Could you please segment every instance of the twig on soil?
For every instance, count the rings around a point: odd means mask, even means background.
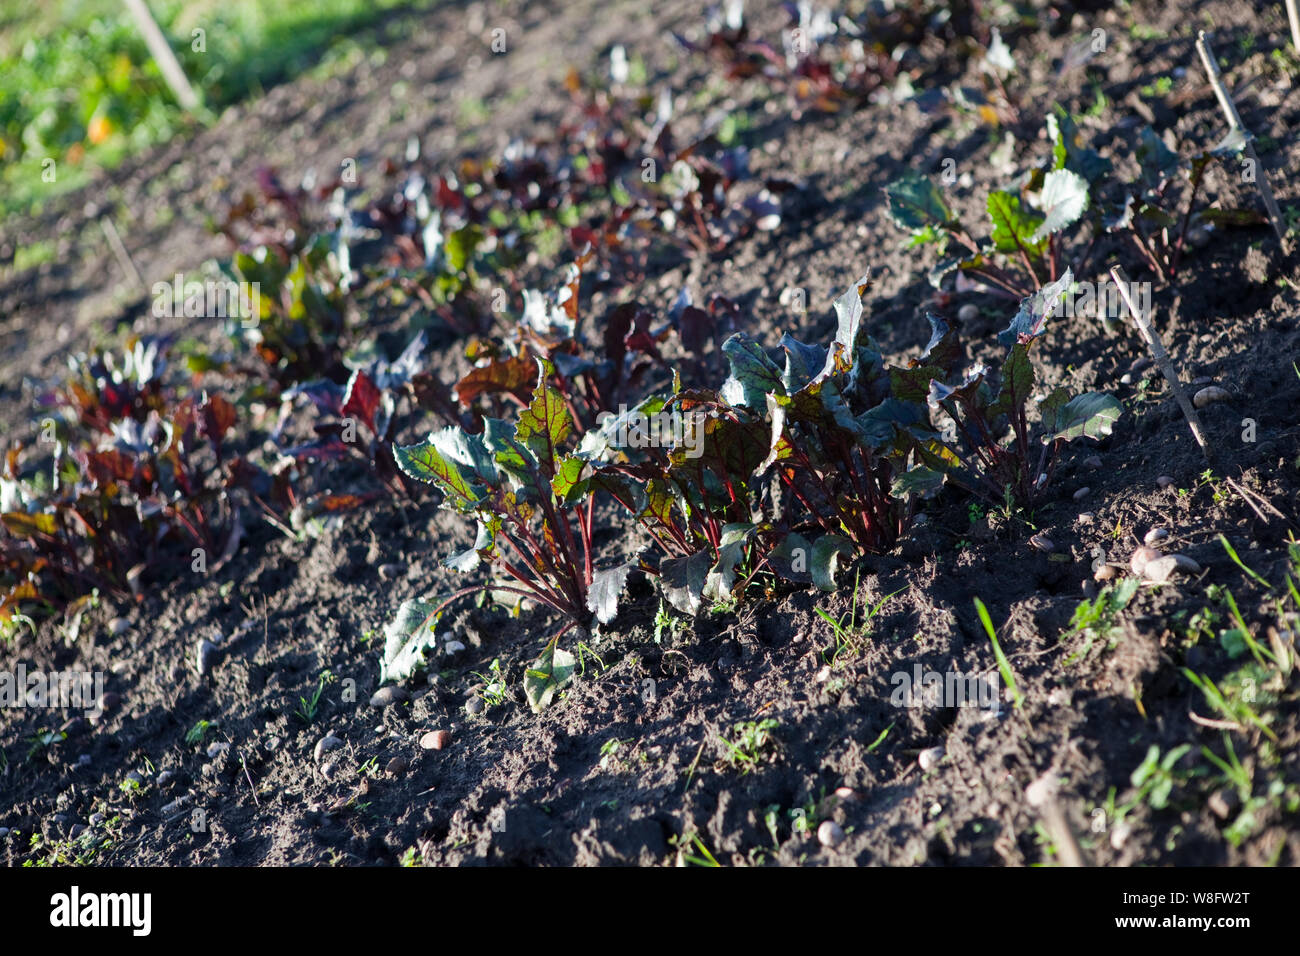
[[[143,278],[133,262],[111,218],[105,215],[98,218],[102,230],[118,263],[128,279],[134,282],[138,289],[145,293],[149,291]]]
[[[1147,343],[1156,364],[1168,382],[1199,446],[1208,462],[1213,463],[1213,455],[1204,437],[1197,414],[1183,387],[1176,370],[1157,332],[1151,324],[1150,316],[1141,312],[1132,299],[1126,274],[1120,265],[1111,268],[1111,277],[1116,284],[1120,295],[1132,315],[1142,336]]]
[[[1037,810],[1056,847],[1062,864],[1069,867],[1086,867],[1094,865],[1080,844],[1057,798],[1058,794],[1057,774],[1056,770],[1050,770],[1025,789],[1026,801]]]
[[[1246,728],[1237,722],[1225,720],[1206,718],[1200,716],[1193,711],[1189,711],[1189,718],[1195,723],[1199,725],[1214,729],[1242,732],[1246,732]]]
[[[1226,477],[1225,482],[1248,504],[1261,520],[1267,523],[1268,519],[1262,510],[1260,506],[1293,527],[1294,525],[1283,512],[1262,496],[1248,489],[1234,481],[1231,477]]]
[[[246,779],[252,792],[253,798],[256,806],[260,808],[260,800],[258,799],[257,792],[248,769],[247,762],[241,750],[240,755],[240,762]]]
[[[1204,31],[1199,31],[1196,46],[1214,91],[1231,129],[1245,134],[1245,151],[1255,170],[1255,183],[1264,201],[1271,223],[1280,242],[1285,243],[1285,234],[1281,224],[1281,215],[1248,131],[1244,127],[1232,97],[1221,77],[1217,62],[1209,45]],[[1296,0],[1287,0],[1292,6]]]
[[[1290,25],[1293,45],[1297,53],[1300,53],[1300,10],[1298,10],[1297,0],[1285,0],[1285,4]]]

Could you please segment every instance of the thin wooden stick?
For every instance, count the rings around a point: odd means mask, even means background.
[[[1254,148],[1252,139],[1242,122],[1231,95],[1223,82],[1216,60],[1210,47],[1204,31],[1199,31],[1196,46],[1214,91],[1231,129],[1246,134],[1245,152],[1254,165],[1256,185],[1264,201],[1271,223],[1279,240],[1285,242],[1285,235],[1281,223],[1281,215],[1261,163]],[[1287,0],[1293,5],[1296,0]]]
[[[200,101],[163,34],[151,14],[144,0],[124,0],[126,6],[136,20],[145,41],[163,76],[182,107],[192,114],[200,109]]]
[[[1293,45],[1298,53],[1300,53],[1300,11],[1297,6],[1297,0],[1285,0],[1285,5],[1287,10],[1291,31]]]
[[[1026,789],[1026,801],[1037,811],[1057,850],[1060,861],[1066,867],[1089,867],[1094,864],[1081,845],[1058,799],[1058,789],[1055,770],[1050,770]]]
[[[1213,462],[1212,454],[1203,434],[1197,414],[1182,385],[1177,372],[1157,332],[1150,322],[1150,315],[1141,313],[1131,297],[1127,275],[1119,265],[1111,269],[1111,278],[1116,284],[1121,297],[1134,319],[1143,338],[1147,343],[1157,366],[1167,380],[1199,446],[1207,461]]]
[[[134,264],[111,218],[105,215],[99,217],[100,226],[114,254],[127,278],[133,281],[140,290],[147,293],[149,289],[140,273]]]

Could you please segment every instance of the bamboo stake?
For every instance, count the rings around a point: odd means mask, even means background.
[[[1152,325],[1149,314],[1142,314],[1134,302],[1129,290],[1129,281],[1122,267],[1116,266],[1111,269],[1110,275],[1117,287],[1121,297],[1133,317],[1141,335],[1146,342],[1158,367],[1168,382],[1199,446],[1207,461],[1213,463],[1213,457],[1203,434],[1197,414],[1183,387],[1178,374],[1157,332]]]
[[[144,0],[123,0],[126,6],[136,20],[148,47],[162,74],[181,106],[188,112],[197,112],[200,107],[200,101],[174,54],[161,30],[152,16]]]
[[[1298,11],[1297,0],[1285,0],[1285,4],[1290,25],[1293,45],[1298,53],[1300,53],[1300,11]]]
[[[1244,150],[1255,167],[1255,183],[1264,201],[1271,223],[1280,242],[1285,242],[1285,236],[1281,224],[1281,215],[1264,170],[1253,145],[1253,141],[1241,120],[1231,95],[1223,82],[1216,60],[1210,47],[1204,31],[1199,31],[1196,46],[1201,59],[1217,98],[1231,129],[1246,134],[1246,143]],[[1296,0],[1288,0],[1293,6]]]
[[[119,265],[128,278],[143,292],[147,293],[149,289],[130,256],[111,218],[107,215],[99,216],[99,222],[102,230]]]

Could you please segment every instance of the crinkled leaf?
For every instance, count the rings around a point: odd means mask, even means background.
[[[455,385],[456,397],[464,407],[469,407],[479,395],[486,394],[510,393],[526,401],[530,389],[535,383],[537,370],[536,361],[528,354],[495,359],[486,364],[475,367]]]
[[[782,374],[781,379],[786,394],[793,394],[807,385],[825,369],[827,358],[827,349],[821,346],[802,343],[787,333],[782,338],[780,343],[786,354],[785,368]]]
[[[891,493],[895,496],[916,495],[923,498],[930,498],[942,488],[946,478],[946,473],[923,465],[917,465],[896,478],[892,484]]]
[[[686,557],[666,559],[660,563],[660,586],[665,597],[674,608],[686,614],[694,616],[699,612],[706,579],[711,563],[711,556],[706,549]]]
[[[520,415],[516,430],[516,439],[533,453],[542,468],[548,475],[552,473],[560,453],[560,448],[570,432],[572,425],[568,410],[560,393],[547,382],[547,364],[538,359],[538,378],[532,401]]]
[[[735,568],[743,560],[747,544],[754,532],[756,526],[751,523],[733,523],[724,526],[719,540],[718,557],[707,576],[703,595],[712,600],[724,600],[729,597],[736,578]]]
[[[952,220],[952,213],[943,201],[942,194],[931,178],[917,171],[912,171],[885,187],[891,217],[899,227],[917,232],[930,226],[943,227]]]
[[[524,680],[524,692],[531,708],[535,713],[539,713],[552,703],[556,694],[572,680],[576,665],[576,659],[574,654],[559,648],[553,640],[525,673]]]
[[[437,643],[435,634],[436,618],[430,620],[430,616],[436,607],[434,603],[418,600],[408,600],[401,603],[394,619],[384,627],[384,645],[380,660],[380,684],[405,680],[427,665],[425,656],[427,651],[436,651]]]
[[[1038,242],[1076,222],[1088,208],[1089,198],[1087,184],[1083,178],[1074,172],[1065,169],[1048,172],[1045,177],[1039,204],[1045,218],[1031,238],[1033,242]]]
[[[493,458],[481,435],[470,435],[454,427],[446,427],[419,444],[394,447],[394,457],[400,469],[411,478],[436,485],[448,495],[453,505],[463,511],[483,501],[486,485],[494,484],[497,476]]]
[[[842,536],[830,534],[820,536],[813,544],[810,569],[813,580],[817,587],[825,591],[831,591],[835,589],[834,579],[839,555],[852,555],[854,550],[851,542]]]
[[[1018,342],[1027,343],[1042,333],[1046,320],[1057,308],[1074,281],[1072,270],[1067,268],[1061,277],[1022,300],[1019,308],[1009,327],[998,335],[999,343],[1009,348]]]
[[[613,620],[617,613],[618,600],[625,586],[628,575],[635,563],[629,562],[610,569],[595,572],[588,590],[587,601],[587,608],[595,614],[599,623],[606,624]]]
[[[553,495],[562,505],[573,506],[582,500],[587,493],[588,483],[582,476],[587,463],[579,457],[567,455],[558,462],[555,474],[551,482]]]
[[[1080,395],[1063,406],[1057,414],[1056,430],[1044,438],[1045,442],[1061,439],[1068,440],[1079,437],[1097,439],[1110,434],[1114,423],[1123,414],[1123,406],[1116,398],[1104,393],[1091,392]]]
[[[1142,179],[1149,190],[1159,190],[1178,169],[1178,156],[1166,146],[1161,137],[1149,126],[1144,126],[1140,132],[1136,154]]]
[[[781,371],[769,357],[759,343],[744,333],[734,333],[723,343],[722,350],[729,363],[731,374],[721,388],[722,398],[733,406],[762,410],[766,408],[767,393],[783,391]]]
[[[791,532],[783,537],[778,545],[768,554],[768,565],[782,578],[799,583],[810,583],[812,579],[810,567],[812,545],[807,538],[796,532]]]

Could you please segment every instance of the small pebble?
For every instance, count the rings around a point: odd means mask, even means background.
[[[123,634],[131,628],[131,623],[127,618],[118,617],[111,620],[108,625],[108,629],[111,634],[115,636],[119,636]]]
[[[1159,543],[1167,539],[1170,535],[1169,530],[1162,528],[1153,528],[1148,531],[1144,537],[1144,544],[1153,547]]]
[[[977,319],[979,315],[979,310],[977,306],[971,303],[961,305],[957,314],[958,320],[964,323],[968,323]]]
[[[467,701],[465,708],[466,712],[471,716],[480,714],[484,708],[484,703],[480,698],[474,697]]]
[[[1135,575],[1142,576],[1145,568],[1147,564],[1161,557],[1160,553],[1149,547],[1144,546],[1138,548],[1133,551],[1130,562],[1130,568]]]
[[[206,752],[209,759],[214,759],[220,755],[230,750],[230,743],[222,741],[217,741],[209,745]]]
[[[841,803],[852,803],[857,802],[860,798],[856,791],[849,787],[842,786],[836,789],[835,796]]]
[[[334,762],[327,762],[320,767],[321,773],[326,779],[330,779],[333,777],[336,768]]]
[[[1164,475],[1157,477],[1156,482],[1157,486],[1162,489],[1167,489],[1175,485],[1176,481],[1173,477],[1167,475]]]
[[[1085,486],[1075,491],[1072,498],[1076,501],[1080,501],[1087,497],[1091,492],[1090,487]]]
[[[1090,469],[1096,470],[1101,468],[1103,464],[1102,459],[1098,456],[1094,455],[1088,457],[1083,460],[1083,465]]]
[[[0,827],[0,840],[7,838],[10,832],[10,829],[6,827]]]
[[[1219,818],[1225,820],[1229,818],[1239,806],[1239,801],[1236,794],[1230,791],[1218,790],[1211,794],[1207,801],[1208,808]]]
[[[339,738],[331,734],[321,738],[316,744],[313,753],[314,761],[319,764],[323,755],[328,752],[338,749],[344,746],[344,742]]]
[[[918,757],[918,763],[923,771],[928,771],[937,766],[944,756],[945,752],[943,746],[935,746],[921,751]]]
[[[372,695],[369,701],[371,707],[385,708],[394,704],[407,700],[409,695],[403,688],[395,685],[391,685],[380,688]]]
[[[821,823],[817,832],[819,842],[824,846],[830,848],[837,846],[844,840],[845,834],[841,826],[833,820],[826,820]]]
[[[158,775],[156,779],[156,783],[160,788],[169,784],[175,779],[175,773],[170,770],[163,770]]]
[[[404,775],[409,766],[409,762],[404,756],[396,756],[386,765],[386,771],[389,776],[397,777]]]
[[[1108,581],[1113,579],[1117,576],[1118,571],[1113,565],[1107,564],[1103,564],[1094,571],[1094,580],[1100,582]]]
[[[380,566],[378,570],[381,578],[385,580],[393,580],[405,575],[406,571],[406,567],[402,564],[388,563]]]
[[[1027,539],[1030,546],[1041,552],[1050,552],[1054,550],[1054,544],[1049,538],[1042,534],[1036,534]]]
[[[131,771],[126,776],[126,780],[134,783],[141,786],[144,782],[143,776],[137,771]]]
[[[443,653],[451,655],[459,652],[465,650],[466,645],[458,640],[450,639],[443,642]]]
[[[69,832],[69,838],[76,838],[87,829],[86,825],[78,823],[72,826]]]
[[[445,730],[435,730],[427,733],[422,736],[420,741],[420,745],[423,749],[430,750],[441,750],[445,748],[449,745],[451,738],[451,734]]]
[[[1131,825],[1124,823],[1118,823],[1112,829],[1110,835],[1110,842],[1113,849],[1117,851],[1121,850],[1127,841],[1132,831]]]
[[[1178,560],[1173,556],[1164,556],[1145,563],[1141,572],[1142,576],[1147,580],[1154,583],[1165,583],[1179,568]]]
[[[828,666],[824,666],[815,674],[814,679],[816,683],[823,683],[827,681],[831,675],[831,668]]]
[[[199,676],[205,675],[215,667],[219,657],[219,649],[214,643],[206,639],[202,639],[197,643],[195,660]]]
[[[1202,409],[1213,403],[1228,401],[1232,397],[1226,390],[1218,386],[1208,386],[1199,390],[1194,394],[1193,403],[1197,409]]]

